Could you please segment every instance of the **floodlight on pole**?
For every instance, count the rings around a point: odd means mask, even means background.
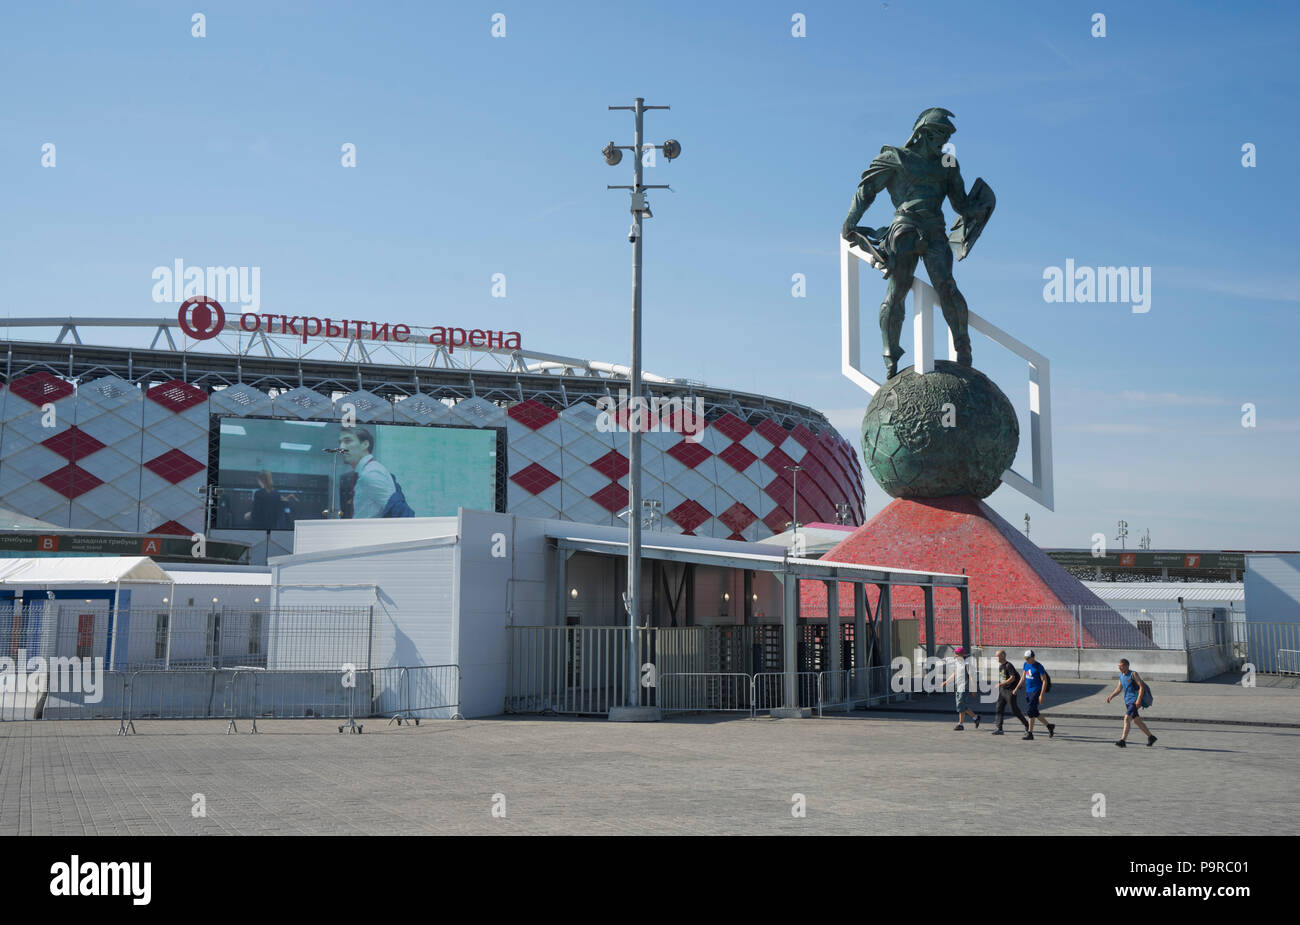
[[[609,110],[631,110],[635,117],[633,145],[617,146],[611,141],[602,152],[608,165],[613,166],[621,162],[623,149],[633,151],[634,182],[632,186],[607,185],[607,189],[628,189],[631,193],[632,222],[627,238],[634,248],[633,265],[632,349],[629,389],[630,410],[642,408],[641,321],[641,304],[643,220],[652,216],[645,194],[646,190],[668,188],[667,185],[647,185],[642,182],[643,152],[647,147],[662,149],[666,159],[671,160],[680,155],[681,145],[673,138],[663,145],[643,145],[644,114],[647,110],[671,108],[667,106],[647,106],[639,96],[632,106],[608,106]],[[640,704],[638,639],[641,599],[641,532],[643,519],[641,489],[641,415],[628,415],[629,443],[629,494],[627,588],[624,599],[629,626],[626,669],[626,706],[633,707]]]

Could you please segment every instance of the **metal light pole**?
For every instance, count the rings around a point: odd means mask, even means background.
[[[646,110],[671,108],[667,106],[645,106],[643,98],[637,97],[633,106],[609,106],[609,110],[631,110],[635,117],[633,152],[634,162],[634,183],[631,187],[609,185],[606,189],[630,189],[633,220],[628,239],[634,246],[633,267],[632,356],[628,415],[629,443],[629,530],[627,587],[624,597],[628,618],[629,635],[626,671],[627,707],[639,705],[638,623],[640,618],[641,586],[641,538],[642,516],[641,479],[641,428],[643,423],[641,340],[642,234],[643,219],[653,217],[645,196],[646,189],[667,188],[667,185],[646,185],[642,183],[643,119]],[[616,166],[629,146],[617,146],[611,141],[602,151],[608,164]],[[661,145],[651,146],[663,150],[666,159],[671,160],[680,155],[680,145],[671,139]]]
[[[793,475],[792,482],[792,492],[793,496],[792,509],[793,543],[797,549],[798,543],[798,533],[799,523],[797,517],[797,479],[798,473],[804,467],[797,465],[783,467],[788,471],[792,471]]]
[[[1117,522],[1117,538],[1121,543],[1121,549],[1125,550],[1125,542],[1128,535],[1128,525],[1126,521],[1121,520]]]

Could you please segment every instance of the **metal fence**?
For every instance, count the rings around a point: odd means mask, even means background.
[[[1255,672],[1265,674],[1300,675],[1300,624],[1279,622],[1245,621],[1216,622],[1195,627],[1199,648],[1222,646],[1231,667],[1238,670],[1250,664]]]
[[[505,712],[604,715],[613,707],[658,705],[658,676],[714,673],[748,675],[781,667],[782,644],[779,624],[643,628],[636,630],[636,698],[629,704],[627,651],[630,629],[619,626],[517,626],[507,628],[508,658]]]
[[[794,678],[793,700],[787,690],[787,674],[778,672],[764,672],[754,674],[754,713],[769,712],[774,709],[792,709],[805,708],[810,709],[819,707],[820,674],[812,672],[796,672]]]
[[[0,656],[34,658],[100,658],[108,671],[159,669],[170,670],[254,667],[281,670],[337,670],[346,663],[369,669],[373,636],[373,613],[371,607],[288,607],[249,609],[220,607],[176,608],[165,604],[151,608],[114,608],[103,601],[76,602],[36,599],[19,606],[6,602],[0,606]]]
[[[134,720],[173,719],[222,719],[232,731],[239,720],[251,720],[253,732],[259,719],[346,718],[353,727],[357,718],[387,717],[400,723],[438,716],[459,717],[460,669],[456,664],[339,671],[271,670],[257,668],[159,669],[66,673],[64,677],[53,671],[8,674],[0,682],[0,721],[119,719],[123,731],[133,731]]]
[[[741,673],[706,672],[702,673],[674,673],[660,674],[657,679],[658,705],[665,714],[675,712],[742,712],[752,714],[754,707],[754,677]]]

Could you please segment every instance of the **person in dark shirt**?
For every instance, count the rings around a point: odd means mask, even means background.
[[[285,500],[297,500],[291,495],[282,496],[274,487],[272,473],[266,469],[258,473],[257,480],[260,487],[254,494],[251,510],[244,515],[244,519],[250,522],[251,527],[258,530],[268,531],[280,529],[280,523],[285,507]]]
[[[996,655],[999,664],[1000,680],[997,688],[998,696],[996,707],[996,726],[992,734],[1003,735],[1003,723],[1005,712],[1009,708],[1028,731],[1028,722],[1020,708],[1016,692],[1020,681],[1020,674],[1008,660],[1005,650],[999,650]]]

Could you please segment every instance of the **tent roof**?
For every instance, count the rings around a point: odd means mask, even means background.
[[[1104,600],[1111,601],[1136,600],[1177,602],[1179,596],[1186,602],[1236,602],[1245,600],[1244,582],[1199,582],[1177,583],[1084,581],[1084,584]]]
[[[0,560],[0,585],[59,585],[72,586],[92,584],[112,584],[118,582],[170,582],[170,576],[148,557],[117,557],[77,556]]]

